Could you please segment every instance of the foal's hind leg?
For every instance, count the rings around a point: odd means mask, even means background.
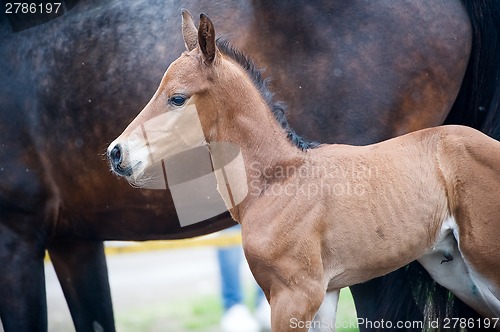
[[[37,239],[35,237],[28,239],[22,238],[0,222],[0,316],[5,332],[47,332],[47,312],[43,261],[44,247],[36,243]]]
[[[102,242],[79,241],[56,241],[49,246],[48,250],[56,272],[64,293],[77,331],[115,331],[112,304],[104,252],[104,247]]]

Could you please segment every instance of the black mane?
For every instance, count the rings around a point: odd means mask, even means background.
[[[308,141],[301,137],[290,127],[286,118],[286,105],[282,102],[274,102],[273,99],[274,93],[271,92],[268,87],[268,80],[262,78],[262,71],[257,68],[252,60],[241,52],[233,48],[229,41],[225,39],[217,38],[217,45],[220,51],[235,61],[246,71],[263,98],[269,106],[275,118],[286,133],[289,140],[300,149],[303,150],[311,149],[319,146],[319,143],[312,141]]]

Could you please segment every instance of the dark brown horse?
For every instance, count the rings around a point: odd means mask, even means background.
[[[106,332],[114,330],[113,317],[102,240],[136,240],[184,238],[216,231],[233,224],[225,215],[186,227],[180,227],[168,191],[136,190],[106,172],[108,167],[102,156],[107,145],[137,113],[150,97],[165,67],[183,51],[181,36],[169,34],[178,27],[180,7],[175,1],[130,2],[89,0],[65,2],[66,14],[38,26],[28,17],[0,13],[0,283],[0,315],[5,331],[43,331],[47,330],[43,264],[44,251],[48,249],[64,290],[77,330],[86,331],[103,327]],[[278,97],[288,101],[291,127],[309,138],[325,142],[365,144],[443,122],[455,100],[452,121],[487,129],[489,134],[498,134],[498,84],[495,80],[498,74],[498,9],[493,1],[446,1],[435,3],[416,1],[409,3],[386,1],[367,2],[361,1],[228,1],[210,2],[193,0],[182,4],[195,12],[209,12],[220,32],[227,34],[261,66],[269,68],[269,74],[280,89]],[[420,270],[411,275],[406,269],[369,283],[352,287],[359,315],[371,319],[421,319],[425,303],[414,297],[425,285],[416,280],[427,280]],[[379,290],[387,286],[398,298]],[[464,75],[462,90],[456,99]]]

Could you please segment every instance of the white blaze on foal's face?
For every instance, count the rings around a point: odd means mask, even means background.
[[[139,179],[149,167],[177,154],[203,145],[205,139],[195,104],[189,104],[161,114],[145,122],[133,130],[128,137],[126,144],[128,151],[129,164],[133,166],[133,176],[135,180]]]
[[[121,168],[128,170],[126,176],[131,183],[138,183],[149,168],[164,159],[181,152],[203,145],[205,139],[195,103],[196,93],[204,90],[205,80],[193,71],[183,70],[186,66],[199,66],[196,56],[184,53],[180,58],[172,63],[167,70],[157,91],[150,101],[119,137],[110,145],[110,149],[118,145],[121,147]]]

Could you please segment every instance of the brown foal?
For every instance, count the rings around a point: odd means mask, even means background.
[[[450,290],[486,318],[493,319],[500,317],[500,143],[469,127],[447,126],[423,130],[369,146],[323,145],[313,148],[300,149],[289,140],[290,133],[275,120],[270,103],[271,95],[251,61],[224,43],[216,41],[213,23],[202,13],[198,30],[194,25],[190,15],[183,11],[183,34],[187,50],[168,68],[156,93],[141,113],[110,146],[109,151],[119,147],[122,175],[125,168],[129,182],[142,186],[154,178],[145,175],[154,165],[162,165],[165,174],[165,160],[194,146],[204,146],[210,151],[218,189],[233,218],[241,224],[244,251],[253,274],[271,304],[273,331],[334,330],[336,305],[339,289],[386,274],[415,260],[419,261],[436,281]],[[237,146],[242,159],[228,168],[216,161],[226,154],[213,147],[222,141]],[[154,133],[148,132],[147,127],[159,120]],[[235,194],[246,194],[236,201]]]

